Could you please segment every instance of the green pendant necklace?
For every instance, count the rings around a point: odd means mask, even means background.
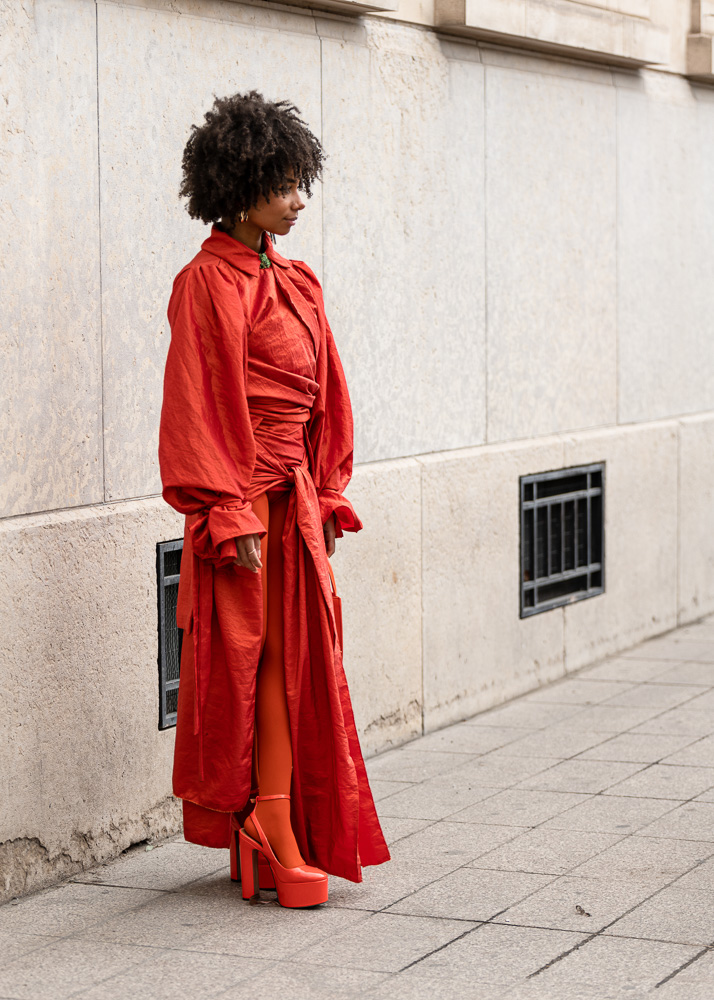
[[[262,270],[271,266],[271,262],[266,253],[263,251],[259,253],[260,267]],[[267,235],[263,240],[264,243],[266,238],[267,240]],[[273,237],[273,243],[275,238]]]

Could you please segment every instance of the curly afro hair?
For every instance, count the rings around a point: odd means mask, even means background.
[[[188,199],[187,210],[190,216],[207,224],[223,219],[235,220],[239,213],[254,206],[261,195],[269,201],[271,193],[285,194],[289,189],[286,179],[293,170],[302,190],[311,198],[311,184],[321,176],[325,156],[320,143],[299,116],[299,109],[287,101],[267,101],[256,89],[246,93],[215,99],[213,107],[205,115],[205,124],[193,126],[183,154],[183,177],[179,195]]]

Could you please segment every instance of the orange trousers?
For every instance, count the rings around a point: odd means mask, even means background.
[[[254,760],[261,793],[290,792],[290,788],[263,789],[264,784],[272,785],[283,778],[286,767],[292,768],[292,756],[288,712],[285,692],[283,646],[283,569],[282,532],[287,510],[288,493],[270,502],[267,493],[262,493],[252,504],[253,510],[266,529],[267,534],[261,541],[261,551],[263,595],[263,627],[256,693],[256,726],[254,744]]]
[[[283,640],[283,558],[282,535],[290,494],[284,491],[270,500],[271,492],[261,494],[252,504],[253,510],[268,532],[261,541],[261,551],[263,594],[263,629],[256,687],[254,749],[254,769],[260,795],[283,793],[290,794],[292,773],[292,746],[285,686]],[[287,799],[259,803],[256,812],[272,847],[282,864],[291,867],[304,863],[296,843],[290,822],[290,803]],[[248,833],[253,832],[248,821]]]

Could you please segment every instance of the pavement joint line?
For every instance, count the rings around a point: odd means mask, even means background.
[[[70,878],[65,882],[58,885],[77,884],[90,885],[101,887],[125,889],[139,889],[145,891],[152,891],[168,893],[180,892],[183,887],[194,884],[223,870],[227,866],[221,865],[203,875],[182,884],[181,889],[156,889],[152,887],[119,885],[77,877]],[[131,851],[131,847],[116,858],[107,863],[97,865],[80,874],[88,875],[100,868],[112,866],[121,860],[124,854]],[[155,846],[158,849],[173,840],[167,840]],[[140,858],[141,852],[135,852]]]
[[[603,931],[598,935],[614,940],[627,940],[644,941],[653,943],[681,945],[682,946],[708,949],[712,946],[709,944],[704,944],[700,941],[687,940],[659,937],[655,937],[647,935],[627,934],[615,934],[610,931]]]
[[[158,889],[153,887],[139,886],[129,886],[103,882],[89,881],[85,881],[77,879],[71,879],[68,884],[74,884],[85,885],[100,888],[109,888],[148,891],[166,894],[176,893],[180,890],[173,889]],[[192,883],[186,883],[187,885]]]
[[[668,763],[665,757],[650,761],[631,761],[610,759],[588,758],[578,757],[566,759],[570,760],[575,759],[579,761],[598,763],[640,763],[644,765],[651,766],[657,765],[667,767],[690,768],[697,768],[708,767],[714,770],[714,765],[692,764]],[[687,749],[694,744],[689,744],[679,749]],[[636,736],[641,734],[632,734]],[[623,781],[628,779],[620,779]]]
[[[138,965],[142,964],[140,960],[131,964],[103,979],[99,980],[68,995],[67,1000],[71,998],[78,997],[101,984],[106,983],[123,975],[132,968]],[[253,971],[232,982],[226,989],[216,993],[211,994],[212,998],[220,996],[232,989],[240,983],[254,976],[262,975],[279,963],[268,960],[268,965],[257,973]],[[198,954],[224,954],[222,953],[195,953]],[[242,956],[228,956],[231,957],[244,957]],[[178,950],[176,949],[165,949],[168,950]]]
[[[676,840],[677,842],[698,843],[710,843],[714,848],[714,839],[710,840],[703,840],[697,837],[690,837],[682,836],[670,837],[647,834],[639,831],[638,836],[644,837],[650,840],[660,840],[667,841]],[[664,816],[670,815],[669,813],[665,813]],[[711,890],[698,890],[701,891],[713,891]],[[701,803],[704,804],[714,804],[712,803]],[[653,821],[654,822],[658,822],[659,820]]]
[[[667,938],[653,937],[631,934],[613,934],[604,928],[597,931],[578,930],[571,927],[556,927],[551,925],[514,923],[492,919],[482,921],[483,926],[490,925],[527,930],[541,930],[576,934],[581,933],[590,935],[590,940],[594,937],[601,937],[619,941],[644,941],[654,943],[680,945],[686,947],[699,947],[706,951],[712,950],[712,944],[703,945],[699,942]]]
[[[601,793],[607,793],[618,786],[636,775],[640,775],[655,766],[661,766],[676,767],[681,765],[655,765],[655,762],[647,762],[640,769],[627,777],[623,779],[619,779],[611,785],[606,786],[605,788],[601,789]],[[626,797],[640,798],[644,797],[649,798],[652,796],[627,796]],[[597,762],[600,763],[609,763],[607,762]]]
[[[90,939],[96,944],[116,944],[122,947],[153,952],[159,952],[163,951],[208,956],[221,956],[231,958],[251,959],[256,961],[256,956],[252,954],[191,948],[193,947],[178,947],[167,944],[153,944],[134,942],[108,942],[100,940]],[[78,932],[72,935],[68,935],[64,940],[70,940],[76,937],[80,937],[82,933]],[[292,954],[286,955],[284,959],[273,960],[267,959],[263,961],[286,961]]]
[[[674,803],[671,808],[663,813],[655,820],[650,822],[656,822],[669,815],[681,806],[697,801],[699,796],[705,792],[700,792],[690,797],[682,799],[670,799],[660,798],[653,796],[643,796],[621,795],[620,797],[633,799],[642,798],[649,800],[668,802]],[[592,798],[598,797],[609,798],[617,797],[613,795],[608,795],[609,789],[590,794]],[[642,827],[624,836],[645,836],[640,831],[645,829],[651,823],[647,823]],[[569,807],[561,813],[555,814],[562,817],[566,813],[585,803],[579,803]],[[656,838],[659,839],[674,839],[672,838]],[[704,791],[709,791],[714,785]],[[678,839],[687,839],[685,838],[675,838]]]
[[[666,681],[659,679],[659,676],[652,678],[645,683],[653,685],[665,686],[674,685],[681,687],[706,687],[711,691],[711,685],[696,684],[690,681]],[[675,666],[681,667],[697,665],[702,665],[702,661],[683,661],[675,663]],[[707,664],[710,666],[714,669],[714,664]]]
[[[342,911],[342,910],[363,912],[372,915],[382,912],[381,908],[379,909],[372,909],[368,907],[331,905],[333,906],[327,906],[325,909]]]
[[[283,960],[287,960],[304,950],[305,947],[315,947],[327,940],[335,935],[334,928],[326,931],[324,935],[315,938],[310,941],[308,945],[301,944],[295,951],[290,951],[285,955]],[[348,929],[349,930],[367,921],[369,917],[374,916],[375,911],[366,909],[343,907],[333,907],[332,912],[343,910],[352,911],[353,909],[360,913],[365,914],[364,919],[355,921]],[[325,906],[317,912],[330,912],[330,908]],[[345,932],[345,928],[337,931],[338,935]],[[248,955],[244,957],[254,958],[256,956]]]
[[[654,989],[657,989],[674,978],[680,973],[695,963],[706,954],[711,952],[714,947],[714,943],[706,946],[699,952],[692,957],[661,980],[655,984]]]
[[[212,993],[208,1000],[217,1000],[233,989],[238,985],[242,983],[250,983],[251,980],[258,980],[268,972],[272,971],[281,964],[281,961],[276,961],[257,972],[252,972],[238,980],[230,984],[226,989],[222,989],[218,992]],[[340,968],[335,966],[328,966],[328,968]],[[349,1000],[346,994],[343,1000]],[[320,967],[325,969],[325,966]]]
[[[694,870],[714,856],[714,844],[712,853],[698,862],[685,872],[679,874],[670,882],[660,887],[644,899],[639,901],[614,919],[584,940],[556,957],[526,977],[529,980],[533,978],[585,945],[597,937],[603,936],[616,937],[612,935],[604,935],[607,930],[620,920],[627,916],[639,907],[652,899],[671,886],[686,874]]]
[[[139,903],[135,906],[131,906],[126,909],[110,915],[103,920],[98,921],[96,926],[99,927],[115,919],[120,916],[125,916],[138,911],[152,905],[156,901],[153,899],[148,899]],[[62,938],[68,938],[78,937],[85,933],[85,931],[76,931],[66,935],[62,935]],[[168,890],[150,890],[160,892],[166,895],[180,895],[179,892]],[[132,943],[131,947],[139,946]],[[122,886],[121,888],[135,888]],[[70,883],[63,883],[60,885],[65,885]],[[185,884],[193,884],[193,879],[192,882]],[[223,867],[217,871],[223,870]]]
[[[652,801],[665,802],[669,801],[679,804],[686,804],[692,801],[696,801],[699,795],[711,790],[713,786],[704,790],[691,798],[685,799],[676,799],[662,796],[646,795],[636,795],[621,793],[613,794],[609,788],[600,792],[594,794],[603,795],[607,797],[622,797],[632,799],[644,799]]]
[[[549,872],[535,871],[528,869],[517,869],[489,868],[485,868],[471,864],[470,867],[478,871],[487,871],[498,872],[504,874],[516,874],[537,875],[550,878],[554,880],[563,877],[570,877],[572,873],[578,866],[563,872]],[[577,876],[585,878],[590,876]],[[561,831],[553,831],[556,832],[563,832]],[[544,886],[540,888],[546,888]],[[515,903],[510,905],[516,905]]]
[[[400,968],[396,973],[401,973],[419,963],[425,959],[441,951],[470,934],[484,926],[485,922],[476,922],[475,925],[469,928],[460,934],[441,945],[422,955],[413,961]]]
[[[180,888],[176,889],[158,889],[154,887],[138,886],[130,886],[77,878],[70,878],[66,884],[78,884],[109,888],[127,889],[132,890],[152,891],[166,893],[177,893],[187,886],[193,885],[224,870],[226,866],[222,865],[214,869],[195,879],[192,879],[182,884]]]
[[[142,963],[138,958],[136,962],[131,962],[120,970],[79,989],[67,995],[67,1000],[73,997],[80,996],[88,991],[123,975],[132,968]]]
[[[555,762],[539,770],[534,771],[528,778],[547,773],[547,771],[561,763],[561,760],[556,760]],[[471,765],[474,761],[467,761],[459,764],[448,773],[453,774],[457,772],[461,769]],[[487,753],[470,755],[475,758],[484,758],[494,751],[488,751]],[[552,759],[547,757],[543,758],[536,757],[532,759]],[[499,787],[495,791],[504,790],[503,787]],[[514,787],[518,782],[506,787]],[[431,777],[438,777],[441,775],[435,775]]]

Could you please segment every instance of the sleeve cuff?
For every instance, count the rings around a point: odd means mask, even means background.
[[[335,515],[336,537],[343,537],[343,531],[358,532],[363,526],[349,500],[335,490],[325,489],[319,493],[318,497],[322,524],[323,526],[333,512]]]
[[[231,563],[235,560],[237,553],[235,542],[237,536],[254,533],[262,537],[267,534],[265,527],[253,511],[250,502],[236,500],[211,507],[209,511],[194,522],[189,529],[191,535],[193,552],[198,558],[206,560],[219,568]]]
[[[210,509],[208,520],[208,527],[213,544],[217,548],[225,541],[241,535],[256,533],[262,537],[268,534],[263,524],[254,512],[250,503],[245,500],[216,505]]]

